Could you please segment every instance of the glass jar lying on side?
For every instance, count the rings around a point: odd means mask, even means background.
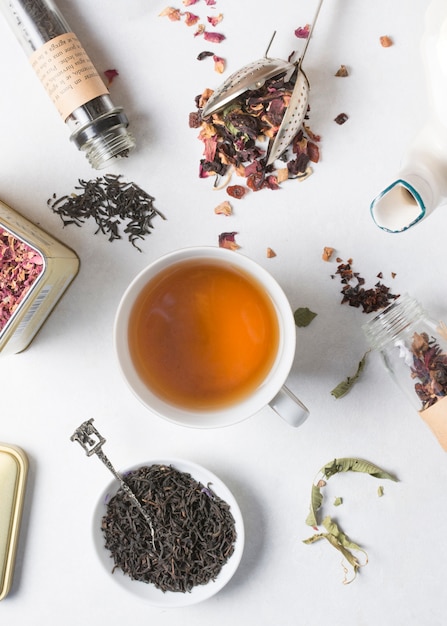
[[[362,327],[370,346],[380,353],[385,366],[397,384],[405,393],[438,439],[442,447],[447,451],[447,328],[445,324],[435,322],[425,311],[418,301],[405,294]]]

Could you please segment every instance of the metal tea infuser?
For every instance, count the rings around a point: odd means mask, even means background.
[[[93,425],[93,418],[82,423],[75,431],[71,437],[71,441],[77,441],[83,448],[89,457],[96,454],[118,481],[125,492],[130,497],[149,526],[151,533],[153,545],[154,543],[154,531],[151,518],[134,493],[123,479],[121,475],[116,471],[112,464],[102,450],[102,447],[106,440]]]
[[[318,17],[323,0],[319,0],[317,8],[300,58],[295,62],[267,57],[275,32],[266,50],[264,57],[248,64],[232,74],[217,88],[207,101],[202,113],[204,118],[208,117],[224,108],[247,91],[261,88],[266,81],[279,75],[284,74],[286,81],[295,79],[295,83],[290,100],[280,126],[274,139],[269,142],[266,158],[266,165],[271,165],[286,149],[290,144],[301,126],[307,110],[310,83],[301,67]]]

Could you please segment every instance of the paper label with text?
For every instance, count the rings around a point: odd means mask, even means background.
[[[110,93],[78,39],[74,33],[65,33],[49,41],[31,54],[30,59],[31,64],[48,94],[52,100],[64,121],[77,108],[95,98]]]

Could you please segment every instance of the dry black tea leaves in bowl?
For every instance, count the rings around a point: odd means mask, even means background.
[[[55,193],[47,202],[54,213],[58,214],[65,226],[74,224],[80,227],[89,219],[93,219],[98,227],[94,234],[100,232],[108,236],[110,242],[122,238],[122,233],[127,235],[129,241],[141,252],[136,242],[152,232],[153,226],[153,220],[156,216],[166,219],[154,206],[155,198],[134,183],[121,180],[121,175],[108,174],[88,181],[79,179],[79,185],[75,187],[75,193],[57,198]]]
[[[227,503],[214,494],[210,487],[203,485],[186,472],[181,472],[170,466],[154,464],[150,466],[144,466],[127,474],[124,478],[139,500],[146,508],[153,521],[154,538],[136,507],[123,490],[119,489],[107,504],[107,511],[102,520],[102,529],[105,539],[105,547],[110,551],[115,563],[115,568],[119,568],[133,580],[150,583],[164,592],[189,592],[197,585],[204,585],[215,579],[234,551],[236,536],[235,521]]]

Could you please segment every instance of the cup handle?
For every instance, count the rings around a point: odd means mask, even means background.
[[[278,415],[292,426],[297,427],[301,426],[306,420],[309,414],[309,411],[303,403],[293,394],[287,386],[283,385],[283,386],[275,397],[270,401],[269,405]]]

